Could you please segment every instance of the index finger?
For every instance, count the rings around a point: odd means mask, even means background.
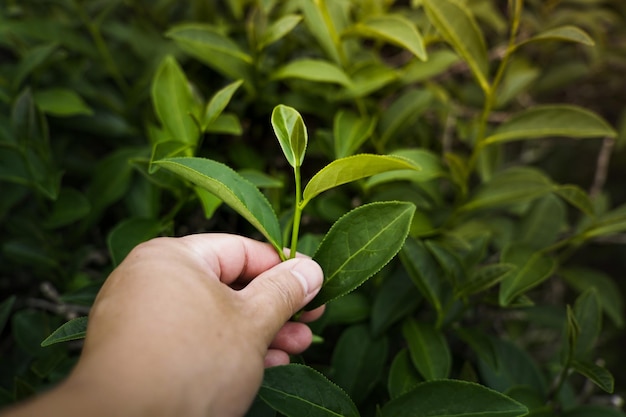
[[[231,285],[237,282],[244,284],[248,282],[265,271],[280,263],[281,259],[273,247],[269,244],[234,234],[213,233],[189,235],[179,239],[197,256],[199,262],[204,263],[210,271],[216,274],[217,278],[226,284]]]

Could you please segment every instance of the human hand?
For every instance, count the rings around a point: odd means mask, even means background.
[[[297,258],[282,262],[270,245],[234,235],[205,234],[184,237],[154,239],[135,248],[107,280],[98,295],[90,314],[88,331],[81,357],[73,373],[59,389],[48,396],[47,415],[55,415],[53,404],[73,403],[77,412],[89,411],[91,415],[130,415],[241,416],[248,409],[262,380],[263,367],[289,363],[289,354],[301,353],[311,342],[311,332],[305,324],[287,321],[319,292],[323,278],[320,266],[308,258]],[[304,321],[320,317],[322,310],[318,309],[301,315]],[[60,415],[71,416],[66,408],[58,409]],[[82,401],[91,404],[92,408],[79,407]]]

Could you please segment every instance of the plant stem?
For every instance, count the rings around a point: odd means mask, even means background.
[[[299,230],[301,218],[303,207],[301,199],[301,183],[300,166],[298,165],[294,168],[295,190],[295,196],[294,215],[292,227],[292,234],[291,241],[290,252],[289,259],[296,257]]]

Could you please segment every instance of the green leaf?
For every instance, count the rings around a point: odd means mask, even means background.
[[[598,237],[612,235],[622,232],[626,230],[626,205],[623,205],[606,213],[601,216],[587,228],[582,233],[582,238],[587,239],[597,238]]]
[[[528,202],[551,192],[554,188],[552,182],[541,171],[526,167],[515,167],[495,175],[491,180],[480,187],[468,203],[460,208],[464,211],[501,207],[519,203]]]
[[[556,41],[565,41],[578,43],[589,46],[593,46],[596,44],[591,37],[583,30],[577,27],[569,25],[565,25],[542,32],[519,44],[516,47],[522,46],[532,42],[553,40]]]
[[[40,343],[42,347],[46,347],[58,343],[85,338],[88,319],[87,317],[78,317],[65,323],[58,328],[44,340]]]
[[[590,288],[595,288],[600,304],[604,311],[614,323],[617,327],[622,328],[624,325],[624,305],[621,292],[616,284],[614,279],[602,272],[586,268],[567,268],[559,270],[559,275],[563,277],[567,282],[571,286],[581,293]]]
[[[478,384],[456,380],[440,380],[421,383],[408,393],[386,403],[383,407],[381,413],[383,417],[457,417],[465,416],[488,417],[517,417],[529,413],[526,407],[503,394]]]
[[[546,248],[553,244],[558,238],[560,234],[564,229],[564,220],[567,218],[565,204],[559,199],[552,194],[547,195],[534,201],[528,211],[522,219],[519,225],[519,230],[516,241],[537,250]]]
[[[283,181],[259,171],[252,169],[246,169],[238,171],[238,173],[257,187],[262,189],[265,188],[267,189],[272,188],[282,188],[284,185]]]
[[[348,88],[352,87],[352,82],[347,74],[339,67],[327,61],[316,59],[308,59],[306,58],[293,61],[278,69],[272,74],[272,79],[282,80],[283,79],[293,78],[310,81],[318,82],[339,84]]]
[[[13,89],[18,90],[22,82],[36,69],[41,65],[58,49],[59,45],[54,43],[37,46],[33,48],[26,53],[19,62],[12,78]]]
[[[387,330],[391,326],[409,314],[417,308],[421,300],[421,295],[404,269],[401,269],[389,275],[378,289],[372,306],[371,323],[372,334],[376,337],[383,335]]]
[[[368,61],[359,65],[354,71],[350,73],[352,84],[350,88],[339,91],[332,97],[336,100],[340,101],[366,97],[388,85],[398,78],[398,74],[396,70],[387,66],[383,63],[376,61]]]
[[[515,270],[516,266],[514,265],[503,263],[498,263],[484,266],[475,271],[473,275],[465,282],[460,285],[456,290],[456,297],[467,297],[489,289],[500,282],[510,273]]]
[[[606,121],[596,114],[588,110],[573,105],[538,105],[516,114],[493,131],[484,141],[484,145],[514,141],[558,136],[575,138],[610,137],[616,137],[617,133]]]
[[[5,299],[4,299],[0,305],[0,332],[2,332],[7,322],[11,312],[16,299],[16,295],[13,295]]]
[[[587,215],[591,217],[595,216],[595,210],[590,197],[586,192],[576,185],[562,185],[556,187],[554,191],[557,195],[577,208]]]
[[[170,134],[172,139],[190,144],[196,144],[199,138],[199,129],[193,117],[195,104],[187,78],[177,62],[172,56],[167,56],[162,62],[158,69],[152,84],[152,99],[156,113],[162,125]]]
[[[275,248],[282,253],[282,240],[280,228],[276,215],[266,198],[254,185],[226,165],[212,160],[200,158],[170,158],[154,162],[169,170],[216,195],[248,221],[258,230],[262,233]]]
[[[350,156],[371,136],[374,131],[377,121],[376,117],[359,116],[351,111],[342,109],[335,114],[333,129],[335,158],[342,158]]]
[[[608,393],[613,393],[614,389],[614,377],[609,371],[602,367],[590,362],[573,361],[572,368],[577,372],[586,377],[603,390]]]
[[[437,154],[425,149],[402,149],[390,153],[390,156],[395,156],[410,160],[417,166],[421,168],[420,170],[397,170],[390,172],[378,174],[373,176],[366,181],[365,187],[368,189],[378,185],[394,181],[409,181],[417,183],[422,183],[436,178],[448,176],[442,164],[441,159]]]
[[[339,219],[331,228],[323,240],[313,258],[319,263],[325,273],[325,280],[321,290],[307,308],[312,309],[350,292],[359,286],[391,260],[397,253],[406,239],[415,209],[414,204],[402,202],[380,202],[369,204],[356,208]]]
[[[227,77],[245,80],[244,86],[252,91],[254,85],[251,71],[253,60],[251,56],[240,48],[238,44],[210,25],[194,23],[176,25],[167,32],[166,36],[174,40],[186,52]]]
[[[304,159],[308,141],[308,136],[306,127],[300,113],[295,109],[291,107],[283,105],[279,105],[274,108],[271,118],[271,124],[285,156],[290,165],[295,168],[301,166]]]
[[[38,91],[34,94],[34,98],[37,105],[44,113],[54,116],[63,117],[67,117],[81,115],[92,115],[93,111],[76,92],[68,89],[58,88],[44,90]]]
[[[580,332],[580,327],[577,320],[576,316],[571,308],[568,304],[566,307],[566,327],[567,343],[566,357],[572,357],[575,349],[578,343]]]
[[[222,200],[214,194],[200,187],[194,187],[194,191],[199,199],[203,209],[206,220],[212,218],[215,212],[222,204]]]
[[[432,93],[428,90],[422,90],[410,89],[393,102],[382,114],[378,128],[380,135],[380,144],[383,145],[393,139],[397,139],[403,128],[409,124],[415,122],[418,116],[431,107],[434,97]]]
[[[423,380],[417,372],[411,361],[409,353],[407,349],[403,349],[397,354],[392,362],[390,367],[387,387],[391,398],[393,400],[410,391],[418,385]]]
[[[439,379],[447,378],[450,373],[452,363],[452,359],[448,344],[443,334],[428,323],[417,322],[413,319],[408,319],[404,324],[402,330],[404,337],[407,341],[410,354],[413,363],[423,378],[428,381]]]
[[[321,193],[337,186],[351,182],[377,174],[394,170],[419,170],[420,168],[407,159],[389,156],[370,154],[361,154],[335,160],[323,168],[314,175],[305,187],[303,194],[303,200],[302,204],[305,205],[312,199]]]
[[[357,404],[363,402],[377,383],[382,374],[386,362],[388,346],[387,338],[381,337],[373,339],[366,324],[349,327],[342,333],[333,352],[331,364],[333,371],[333,381],[343,389],[352,399]]]
[[[230,101],[233,95],[243,82],[243,80],[238,80],[228,85],[215,93],[207,105],[204,113],[203,124],[203,131],[216,120],[226,107]]]
[[[339,7],[336,1],[320,0],[302,0],[300,3],[305,19],[306,25],[309,31],[316,39],[326,54],[337,64],[341,64],[340,51],[341,45],[338,41],[338,35],[336,27],[336,22],[333,18],[334,13],[332,13],[333,9]]]
[[[109,234],[107,240],[107,244],[114,266],[119,265],[132,249],[139,244],[157,236],[161,232],[162,226],[159,220],[155,219],[133,218],[127,218],[116,225]]]
[[[429,53],[428,61],[424,62],[414,59],[408,63],[403,69],[401,78],[402,82],[406,85],[432,79],[445,71],[460,60],[457,54],[447,49],[441,49]]]
[[[434,308],[437,312],[439,316],[441,316],[443,305],[445,279],[444,278],[444,273],[431,254],[426,248],[422,241],[410,238],[406,241],[400,253],[400,258],[409,275],[422,294]]]
[[[501,258],[501,262],[515,265],[517,268],[504,278],[502,281],[499,294],[499,302],[501,306],[507,306],[519,296],[524,294],[525,292],[538,285],[551,276],[556,267],[556,262],[552,257],[521,245],[509,245],[502,253]]]
[[[617,409],[613,406],[603,405],[580,405],[566,411],[561,415],[564,417],[625,417],[626,415],[623,411]]]
[[[478,25],[474,19],[470,10],[463,3],[450,0],[422,0],[430,21],[444,38],[467,63],[483,91],[488,92],[491,88],[488,79],[489,68],[487,50],[485,41]]]
[[[87,198],[77,190],[69,188],[62,188],[58,197],[53,206],[48,217],[44,220],[43,225],[47,228],[53,229],[68,225],[85,217],[90,212],[91,206]]]
[[[424,44],[422,37],[417,28],[411,21],[402,15],[382,15],[372,17],[349,28],[343,34],[354,34],[366,37],[378,39],[389,42],[407,49],[424,62],[428,59]]]
[[[596,289],[592,287],[584,292],[577,298],[573,308],[573,312],[579,327],[579,335],[578,342],[575,346],[574,353],[574,358],[583,360],[590,353],[595,346],[602,328],[602,313]]]
[[[302,19],[302,16],[294,14],[287,14],[271,24],[263,34],[257,46],[257,50],[262,50],[267,46],[281,39],[295,28]]]
[[[359,413],[354,404],[346,393],[319,373],[311,368],[295,364],[267,368],[259,392],[260,398],[277,411],[288,417],[316,416],[323,417],[359,417]]]
[[[226,134],[238,136],[242,134],[243,130],[240,122],[238,117],[234,114],[228,113],[221,113],[211,124],[206,127],[206,132],[211,133]]]

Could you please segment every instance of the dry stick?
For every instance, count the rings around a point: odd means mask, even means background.
[[[593,183],[590,189],[589,193],[592,198],[597,197],[601,192],[606,182],[610,160],[615,143],[615,139],[609,137],[605,137],[598,155],[596,169]]]

